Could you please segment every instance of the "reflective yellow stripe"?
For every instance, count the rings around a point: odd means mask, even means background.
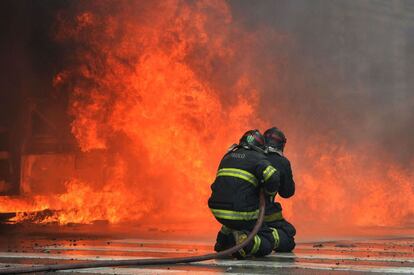
[[[222,176],[238,177],[251,183],[255,186],[259,185],[258,184],[258,181],[256,177],[254,175],[247,171],[241,169],[231,168],[221,168],[223,169],[219,169],[217,173],[217,177]]]
[[[243,212],[227,210],[218,209],[214,209],[210,208],[210,209],[215,217],[218,218],[230,220],[253,220],[258,218],[258,216],[259,210],[247,212]]]
[[[261,240],[259,236],[257,235],[255,235],[254,240],[254,245],[250,253],[248,254],[253,255],[259,250],[260,247],[261,241]]]
[[[268,215],[265,215],[264,220],[265,222],[269,222],[281,220],[283,219],[283,216],[281,211]]]
[[[237,245],[238,244],[242,243],[247,239],[248,235],[240,231],[233,231],[233,235],[235,239]],[[238,251],[240,255],[241,255],[244,259],[247,255],[244,249],[243,248]]]
[[[269,165],[263,172],[263,177],[264,181],[266,181],[277,171],[273,166]]]
[[[274,239],[275,244],[274,245],[273,249],[275,249],[279,246],[280,238],[279,240],[279,235],[277,229],[273,228],[269,228],[272,230],[272,235]]]
[[[240,255],[244,258],[247,256],[245,251],[243,248],[238,251]]]
[[[227,235],[228,235],[233,231],[231,229],[223,225],[220,231],[224,234]]]

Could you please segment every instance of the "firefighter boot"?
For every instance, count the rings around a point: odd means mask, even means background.
[[[247,239],[247,234],[243,231],[233,231],[232,233],[234,240],[236,244],[237,245],[243,242]],[[249,243],[247,246],[247,247],[241,249],[232,255],[234,257],[240,260],[246,258],[247,255],[246,250],[250,245]]]
[[[217,252],[223,251],[230,248],[235,245],[234,237],[233,237],[231,229],[223,225],[220,231],[218,232],[215,247],[214,245],[214,250]]]

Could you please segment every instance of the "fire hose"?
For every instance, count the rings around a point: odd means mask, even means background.
[[[187,263],[203,261],[222,258],[233,254],[246,246],[250,243],[258,232],[264,220],[265,200],[263,190],[260,191],[259,213],[257,221],[253,229],[248,236],[243,242],[221,252],[213,253],[191,257],[164,258],[146,259],[117,260],[95,261],[79,263],[46,265],[40,266],[23,267],[0,269],[0,274],[15,274],[54,271],[67,270],[104,267],[125,266],[137,266],[160,265],[166,265]]]

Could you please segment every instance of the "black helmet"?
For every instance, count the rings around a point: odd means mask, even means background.
[[[283,152],[287,139],[282,131],[276,127],[273,127],[265,131],[264,136],[266,146],[273,148],[282,152]]]
[[[256,129],[254,130],[250,130],[243,134],[244,135],[240,138],[239,145],[242,146],[255,148],[256,147],[263,149],[265,144],[263,135]]]

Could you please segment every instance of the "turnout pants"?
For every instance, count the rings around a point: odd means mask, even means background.
[[[295,242],[294,237],[296,234],[296,230],[294,226],[286,220],[284,219],[280,219],[282,220],[278,220],[269,222],[265,222],[266,226],[272,230],[274,233],[276,230],[277,236],[274,251],[279,252],[291,252],[295,247]]]
[[[279,252],[290,252],[294,249],[295,245],[294,237],[296,234],[296,230],[292,224],[285,220],[282,214],[282,205],[278,202],[273,202],[273,197],[269,200],[266,200],[267,204],[266,205],[266,210],[264,220],[266,226],[270,228],[277,236],[274,251]]]
[[[234,220],[216,219],[223,225],[218,234],[214,250],[218,252],[222,251],[242,242],[252,230],[257,220],[247,221]],[[270,228],[264,223],[255,237],[248,245],[233,256],[240,258],[245,258],[251,256],[261,257],[270,254],[275,247],[275,244],[280,242],[275,240],[277,232],[276,232]]]

